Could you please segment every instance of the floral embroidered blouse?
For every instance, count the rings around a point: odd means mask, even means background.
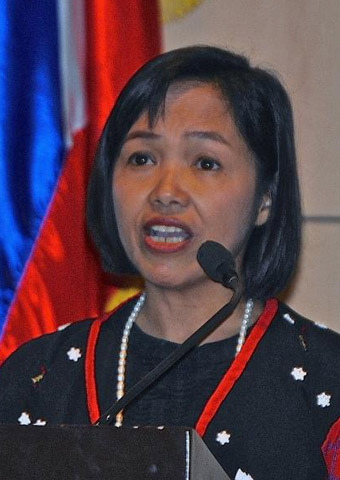
[[[268,300],[262,314],[250,331],[240,354],[234,359],[237,337],[196,347],[178,364],[129,405],[124,412],[123,425],[184,425],[196,428],[214,455],[231,478],[237,480],[305,480],[340,479],[340,336],[320,325],[305,319],[275,300]],[[4,364],[0,370],[0,422],[42,426],[49,424],[89,424],[108,409],[115,400],[117,380],[118,356],[123,329],[136,300],[132,300],[104,319],[77,322],[60,331],[36,339],[19,348]],[[134,325],[130,335],[126,375],[127,390],[176,348],[177,344],[149,336]]]

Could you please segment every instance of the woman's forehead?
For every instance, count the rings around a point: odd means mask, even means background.
[[[131,126],[128,135],[133,131],[140,128],[146,129],[151,131],[161,124],[169,124],[176,120],[180,127],[182,123],[187,126],[191,124],[207,129],[216,128],[220,128],[231,122],[234,124],[231,114],[230,107],[223,97],[220,90],[213,84],[194,81],[196,82],[182,82],[171,85],[167,92],[163,103],[160,105],[156,114],[151,115],[149,109],[145,109]]]

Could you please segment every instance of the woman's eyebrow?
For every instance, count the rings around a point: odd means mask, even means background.
[[[230,146],[230,144],[225,137],[224,137],[220,134],[214,131],[189,131],[184,134],[185,137],[203,139],[212,140],[221,143],[225,145]]]
[[[230,142],[228,142],[226,138],[217,132],[213,131],[196,131],[192,131],[184,132],[184,137],[188,138],[192,138],[212,140],[221,143],[225,145],[230,146]],[[162,138],[162,135],[157,134],[151,131],[143,130],[137,130],[129,133],[126,138],[125,142],[138,138],[155,140]]]
[[[161,135],[156,134],[150,131],[138,130],[131,132],[126,136],[125,142],[138,138],[147,139],[157,139],[161,138]]]

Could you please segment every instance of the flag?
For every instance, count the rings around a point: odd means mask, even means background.
[[[108,293],[112,291],[110,280],[102,273],[98,258],[86,234],[85,217],[85,199],[87,182],[97,141],[107,116],[117,95],[131,75],[146,61],[160,52],[160,35],[157,0],[45,0],[41,2],[22,0],[2,0],[0,8],[0,200],[0,361],[4,359],[22,343],[41,334],[53,331],[60,325],[84,318],[95,316],[103,310]]]

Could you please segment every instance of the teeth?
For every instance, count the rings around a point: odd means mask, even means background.
[[[172,243],[179,243],[184,241],[185,239],[185,237],[170,237],[152,236],[152,235],[150,236],[153,241],[161,243],[161,242]]]
[[[181,233],[185,231],[181,228],[173,226],[155,225],[151,227],[151,231],[154,230],[152,231],[163,233]]]
[[[189,233],[180,227],[163,225],[159,225],[153,225],[149,230],[148,234],[153,241],[160,243],[164,242],[169,243],[179,243],[184,241],[189,237]]]

